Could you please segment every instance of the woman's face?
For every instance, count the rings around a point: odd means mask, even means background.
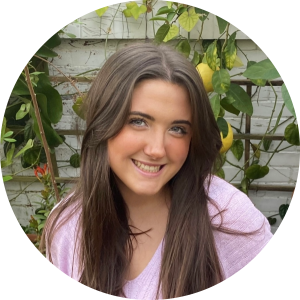
[[[191,119],[191,109],[188,92],[184,87],[160,80],[144,80],[138,84],[134,90],[132,98],[131,110],[126,123],[118,135],[108,141],[108,150],[110,166],[118,178],[119,187],[121,192],[132,193],[139,195],[149,196],[158,194],[169,181],[181,168],[187,157],[192,134]]]

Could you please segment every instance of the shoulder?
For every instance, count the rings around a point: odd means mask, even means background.
[[[247,195],[240,191],[230,184],[223,180],[217,177],[213,177],[208,194],[211,200],[208,204],[208,208],[212,223],[217,227],[221,225],[225,230],[213,230],[217,250],[219,255],[220,262],[223,268],[225,279],[238,271],[250,262],[264,247],[272,237],[269,223],[265,217],[254,205]],[[226,233],[227,230],[236,233]]]
[[[78,259],[78,249],[79,223],[80,213],[73,203],[62,211],[53,227],[53,238],[49,248],[47,245],[46,251],[47,259],[51,258],[52,263],[59,269],[72,278],[79,279],[78,272],[77,257]],[[51,213],[54,217],[60,211],[61,205],[68,201],[69,197],[64,199],[55,207]]]

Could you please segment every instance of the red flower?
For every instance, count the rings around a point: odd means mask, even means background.
[[[41,176],[44,176],[47,172],[47,163],[43,165],[45,166],[42,168],[38,166],[35,167],[34,172],[35,176],[40,180],[40,178],[39,174],[41,174]]]

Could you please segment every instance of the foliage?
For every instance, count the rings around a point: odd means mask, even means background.
[[[216,15],[216,20],[219,28],[220,38],[212,40],[203,40],[201,35],[204,23],[209,17],[209,13],[201,9],[188,5],[175,2],[168,2],[159,7],[154,1],[142,1],[148,10],[138,10],[138,5],[134,2],[125,3],[127,8],[123,11],[124,16],[128,18],[134,15],[128,12],[134,9],[140,12],[134,16],[136,20],[144,14],[152,13],[151,21],[161,24],[155,33],[154,39],[155,43],[167,43],[172,40],[176,40],[175,49],[183,54],[197,69],[204,81],[207,80],[207,73],[201,74],[200,69],[204,70],[203,63],[208,66],[205,70],[211,70],[213,74],[211,79],[212,87],[207,89],[214,115],[218,122],[218,126],[224,138],[227,134],[227,126],[221,126],[227,123],[223,118],[225,111],[237,116],[241,115],[241,122],[244,115],[252,116],[253,112],[252,96],[247,93],[240,85],[232,82],[232,71],[243,65],[242,60],[237,55],[238,48],[236,39],[237,31],[230,34],[230,24]],[[269,164],[275,153],[280,152],[281,141],[274,151],[270,151],[271,141],[263,138],[259,144],[251,143],[253,152],[249,160],[241,167],[237,166],[237,176],[242,170],[244,174],[239,189],[248,194],[249,185],[255,180],[266,177],[269,172]],[[244,72],[237,71],[236,75],[243,76],[245,80],[249,80],[258,87],[263,87],[270,85],[277,100],[277,94],[270,81],[281,77],[269,58],[257,62],[252,61],[241,51],[248,63]],[[300,146],[298,125],[294,123],[296,119],[295,111],[289,94],[284,83],[281,90],[284,103],[273,127],[270,126],[273,114],[270,117],[270,122],[264,136],[268,134],[274,134],[279,126],[283,109],[285,105],[295,120],[285,127],[284,139],[291,145]],[[241,161],[244,151],[244,143],[239,139],[234,140],[230,149],[237,161]],[[266,162],[260,162],[261,151],[269,151],[272,157]],[[190,32],[200,27],[198,41],[190,40]],[[221,168],[217,174],[225,179],[225,171]],[[228,161],[225,153],[225,161],[236,167],[235,164]],[[237,133],[243,133],[240,129],[233,127]],[[194,50],[197,43],[201,51]],[[277,104],[276,100],[272,111],[274,112]],[[156,14],[152,15],[156,4]],[[220,122],[221,118],[225,122]]]

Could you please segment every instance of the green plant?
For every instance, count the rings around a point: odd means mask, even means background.
[[[43,185],[43,190],[41,190],[40,195],[41,201],[34,203],[39,205],[35,210],[35,214],[30,216],[29,225],[23,228],[26,233],[37,233],[37,239],[34,245],[38,248],[40,240],[43,230],[46,221],[50,213],[54,206],[58,203],[57,200],[51,179],[51,175],[48,171],[48,165],[44,164],[43,168],[39,167],[40,166],[35,167],[34,172],[35,176]],[[58,188],[60,197],[64,195],[68,190],[68,188],[63,188],[59,185]]]
[[[275,154],[295,145],[299,147],[299,131],[293,106],[292,101],[284,83],[281,90],[284,102],[276,119],[275,125],[271,126],[271,122],[274,117],[274,112],[277,106],[278,95],[272,84],[272,80],[278,79],[280,75],[272,63],[268,58],[257,62],[249,60],[246,54],[238,47],[236,37],[238,31],[230,33],[230,23],[217,16],[212,16],[206,11],[196,7],[176,2],[168,2],[163,6],[155,1],[148,0],[139,5],[133,1],[126,3],[126,8],[121,11],[126,18],[132,18],[136,20],[144,15],[151,14],[150,22],[161,23],[156,31],[153,25],[154,37],[154,43],[170,43],[175,41],[175,49],[180,52],[196,67],[201,65],[202,69],[206,64],[207,68],[213,72],[211,82],[212,88],[208,90],[211,106],[223,137],[226,138],[228,133],[228,126],[221,126],[227,123],[225,119],[227,112],[241,117],[241,124],[239,128],[232,126],[236,133],[243,134],[242,123],[245,115],[252,116],[253,112],[252,96],[239,85],[231,81],[235,76],[239,76],[252,83],[258,90],[269,85],[274,94],[275,100],[266,131],[258,144],[250,141],[253,152],[249,159],[241,167],[227,159],[226,154],[231,151],[236,161],[240,161],[245,150],[243,140],[235,139],[228,150],[223,156],[223,165],[225,162],[237,168],[236,176],[227,181],[232,182],[242,171],[244,175],[238,187],[247,194],[251,183],[256,180],[265,177],[269,172],[269,164]],[[286,126],[283,138],[273,151],[270,147],[272,142],[266,137],[274,135],[277,129],[285,123],[281,118],[285,106],[290,112],[291,123]],[[204,24],[210,17],[215,17],[219,28],[219,38],[205,41],[202,37]],[[244,64],[237,54],[238,49],[247,61],[246,70],[242,72],[236,69]],[[191,40],[191,31],[196,28],[200,34],[196,40]],[[261,158],[261,152],[271,153],[269,158],[265,163]],[[283,218],[288,206],[281,206],[279,215]],[[217,175],[225,179],[225,171],[221,168]],[[98,10],[100,18],[109,9],[107,8]],[[280,147],[285,139],[291,145],[287,147]],[[76,109],[79,116],[78,109],[83,99],[77,102]],[[157,13],[153,15],[154,5]]]

